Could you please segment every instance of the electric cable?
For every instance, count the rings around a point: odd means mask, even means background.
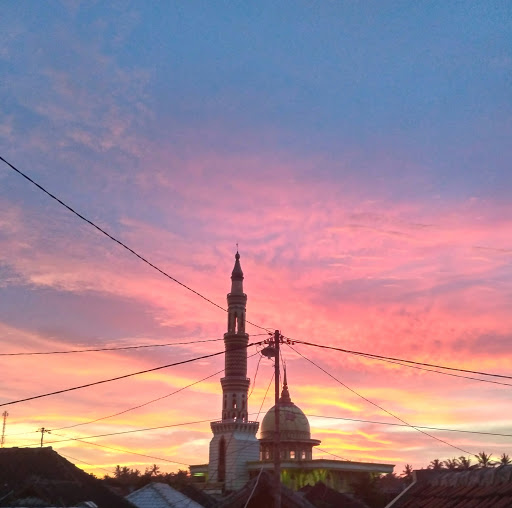
[[[247,500],[244,506],[244,508],[247,508],[249,504],[249,503],[253,496],[258,484],[263,470],[263,465],[260,469],[260,470],[253,488],[248,499]]]
[[[107,469],[100,466],[94,465],[81,459],[79,459],[63,453],[60,451],[58,451],[58,454],[66,458],[83,463],[92,467],[105,471],[110,474],[114,474],[114,471],[110,470]]]
[[[512,376],[471,370],[451,367],[403,359],[372,354],[363,352],[349,350],[342,348],[338,348],[333,346],[321,345],[309,342],[297,340],[286,337],[294,343],[312,346],[324,349],[334,350],[347,353],[371,358],[389,360],[423,366],[438,368],[455,371],[500,378],[508,379],[512,379]]]
[[[108,437],[142,432],[165,429],[196,424],[210,422],[210,419],[205,419],[203,420],[193,421],[181,423],[152,427],[138,429],[134,429],[101,434],[90,436],[86,436],[78,438],[57,434],[51,429],[51,434],[64,438],[63,440],[46,441],[45,444],[49,445],[52,444],[56,444],[73,440],[78,439],[84,440],[89,439],[93,439],[103,437]],[[29,447],[34,446],[39,446],[39,443],[34,443],[25,446]]]
[[[61,430],[68,429],[90,424],[124,414],[131,411],[135,410],[176,394],[186,389],[210,378],[223,372],[224,368],[214,373],[199,380],[189,384],[181,388],[163,396],[157,398],[138,405],[113,414],[98,418],[88,421],[66,426],[53,429],[58,431]],[[11,437],[15,436],[31,434],[33,432],[22,432],[24,433],[6,434],[6,437]],[[258,354],[257,352],[247,357],[250,358]]]
[[[128,450],[116,448],[105,445],[100,444],[86,441],[83,441],[79,438],[73,438],[71,440],[83,443],[87,445],[91,445],[120,452],[125,453],[136,455],[153,459],[165,462],[177,464],[184,465],[188,467],[191,465],[186,463],[171,460],[146,454],[144,454]]]
[[[261,354],[258,360],[258,361],[253,379],[253,381],[250,393],[248,395],[248,399],[250,398],[254,390],[256,385],[256,381],[259,368],[262,358]],[[255,353],[258,354],[258,353],[259,352]]]
[[[225,308],[183,283],[166,272],[137,252],[86,217],[78,212],[59,198],[50,192],[45,188],[5,159],[0,155],[0,159],[13,170],[28,181],[34,185],[73,214],[90,225],[98,231],[122,247],[142,261],[166,277],[194,294],[214,306],[226,312]],[[256,324],[246,319],[247,323],[258,328],[269,332],[269,329]]]
[[[78,386],[47,393],[21,399],[0,404],[0,408],[2,406],[11,405],[32,400],[76,390],[123,379],[150,372],[152,372],[166,368],[189,363],[208,358],[214,357],[225,353],[225,350],[219,352],[206,355],[161,366],[115,377]],[[246,346],[243,346],[239,348],[233,348],[233,350],[238,349],[245,349],[256,344],[261,344],[261,342],[251,343]]]
[[[224,370],[224,368],[201,379],[191,383],[172,392],[163,396],[157,398],[113,414],[88,421],[54,429],[55,430],[62,430],[90,424],[124,414],[131,411],[141,408],[150,404],[169,397],[178,393],[190,387],[200,383],[217,375],[222,373]],[[247,357],[250,358],[258,354],[257,352]]]
[[[351,460],[340,456],[326,450],[316,447],[315,446],[315,451],[317,450],[328,454],[343,460],[343,461],[352,462]]]
[[[186,389],[210,378],[223,372],[224,368],[198,381],[193,382],[166,395],[157,398],[127,409],[110,415],[98,418],[92,420],[58,428],[54,429],[58,431],[61,430],[68,429],[90,424],[124,414],[131,411],[135,410],[148,405],[157,401],[167,398],[180,392]]]
[[[459,429],[454,429],[442,427],[437,427],[418,425],[413,426],[415,427],[429,430],[471,434],[480,435],[486,435],[498,437],[512,437],[512,434],[498,433],[490,432]],[[362,419],[322,415],[310,414],[306,414],[306,416],[311,417],[330,419],[340,420],[354,422],[358,422],[381,425],[404,427],[409,427],[411,425],[391,422],[384,422]]]
[[[469,455],[476,456],[476,454],[472,453],[435,436],[432,435],[410,424],[404,420],[393,413],[387,410],[378,404],[372,401],[366,397],[360,394],[356,391],[341,381],[317,364],[312,360],[306,357],[290,345],[288,345],[293,351],[312,364],[322,371],[341,385],[356,395],[372,405],[408,426],[429,437],[447,445],[464,453]]]
[[[181,426],[192,425],[215,421],[213,418],[207,419],[153,427],[134,429],[90,436],[83,437],[80,439],[89,439],[133,433],[143,432],[163,429]],[[409,428],[412,425],[390,422],[384,422],[371,420],[313,414],[305,414],[306,417],[329,419],[389,426],[393,426]],[[415,425],[414,427],[424,429],[445,432],[463,433],[488,436],[501,437],[512,437],[512,434],[498,433],[450,428]],[[67,438],[64,440],[50,441],[46,441],[46,444],[55,444],[64,442],[74,439],[67,436],[61,436]],[[257,414],[256,421],[258,420],[264,401],[263,402],[258,413],[250,413],[249,415]],[[35,442],[24,446],[30,447],[35,446],[39,446],[40,442]],[[280,410],[285,413],[288,411],[284,408]]]
[[[17,356],[40,355],[60,354],[81,353],[93,352],[112,351],[127,350],[144,348],[165,347],[181,345],[191,345],[199,343],[214,342],[224,340],[224,338],[218,338],[216,339],[210,339],[181,342],[159,344],[139,345],[129,346],[109,347],[93,349],[72,350],[40,352],[28,352],[6,353],[0,353],[0,356]],[[251,337],[262,336],[267,336],[267,334],[262,333],[260,334],[250,334]]]
[[[449,376],[465,379],[494,384],[505,386],[512,386],[512,384],[488,379],[477,378],[475,377],[458,374],[451,372],[445,372],[433,369],[422,367],[416,365],[412,365],[382,358],[373,358],[372,356],[360,355],[362,356],[375,361],[380,361],[405,367],[439,374]]]

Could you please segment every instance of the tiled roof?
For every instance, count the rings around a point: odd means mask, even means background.
[[[313,486],[308,485],[300,489],[306,499],[312,503],[321,502],[321,506],[343,508],[369,508],[366,504],[354,498],[346,493],[341,493],[327,486],[323,482],[319,482]]]
[[[414,471],[416,481],[399,496],[386,507],[388,508],[512,508],[512,466],[501,466],[496,468],[486,468],[463,471],[442,471],[424,470]]]
[[[175,489],[166,484],[160,483],[151,483],[132,493],[125,498],[139,508],[203,508],[202,506]]]
[[[220,508],[244,508],[248,499],[251,498],[247,508],[260,508],[273,506],[273,476],[268,473],[263,471],[259,479],[257,477],[249,481],[243,488],[223,499],[220,504]],[[281,504],[282,508],[315,508],[312,504],[299,494],[281,484]]]
[[[15,499],[34,497],[38,498],[49,504],[54,504],[60,506],[74,506],[81,502],[92,501],[100,508],[134,508],[132,504],[111,492],[97,479],[81,470],[61,456],[50,447],[43,448],[0,448],[0,506],[9,506]]]

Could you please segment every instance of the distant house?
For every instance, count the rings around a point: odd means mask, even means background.
[[[138,508],[173,508],[177,507],[186,508],[205,508],[201,505],[167,484],[154,482],[156,483],[151,483],[125,497]]]
[[[23,506],[42,506],[108,508],[134,508],[133,504],[108,490],[101,481],[86,473],[61,456],[50,447],[38,448],[15,448],[0,448],[0,507]]]
[[[472,470],[450,471],[419,470],[413,472],[414,482],[393,501],[385,508],[413,508],[436,507],[448,507],[503,508],[512,508],[512,466],[501,466],[496,468],[485,468]]]

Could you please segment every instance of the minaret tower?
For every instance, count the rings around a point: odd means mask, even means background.
[[[247,377],[247,346],[249,337],[245,330],[245,322],[247,295],[243,291],[243,274],[240,263],[240,255],[237,250],[235,257],[235,263],[231,277],[231,292],[227,295],[228,311],[227,331],[224,335],[225,351],[225,374],[221,381],[223,394],[222,403],[222,417],[221,421],[210,423],[214,435],[210,443],[210,459],[208,473],[208,483],[221,483],[225,490],[234,490],[243,486],[249,478],[246,463],[250,461],[257,461],[259,457],[259,443],[256,438],[259,422],[248,422],[248,392],[250,381]]]

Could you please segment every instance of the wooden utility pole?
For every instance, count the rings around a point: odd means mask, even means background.
[[[275,330],[274,337],[275,361],[275,409],[274,413],[275,417],[274,442],[274,473],[275,477],[274,494],[274,508],[281,508],[281,487],[280,476],[281,472],[280,455],[280,413],[279,409],[280,387],[279,381],[280,379],[280,345],[281,335],[279,330]]]
[[[47,433],[51,433],[51,430],[45,428],[45,427],[41,427],[43,428],[38,429],[38,432],[41,432],[41,447],[43,447],[44,434]]]
[[[1,442],[0,446],[3,448],[5,441],[5,436],[6,420],[9,414],[6,410],[2,413],[3,419],[2,434],[1,438]]]

